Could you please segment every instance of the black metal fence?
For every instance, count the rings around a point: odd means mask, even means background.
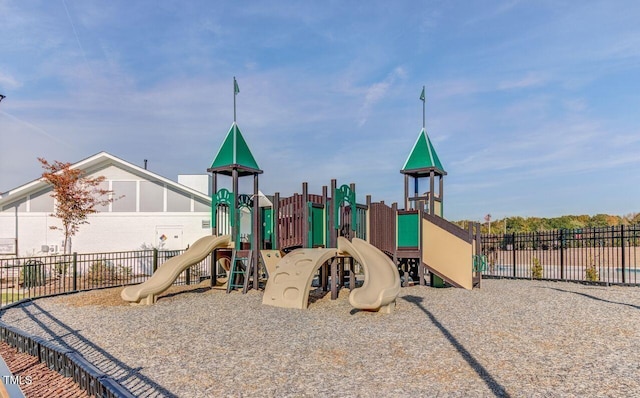
[[[66,377],[72,377],[75,382],[90,395],[101,398],[133,398],[134,396],[114,379],[98,369],[79,354],[73,350],[60,347],[56,344],[39,337],[33,336],[13,327],[0,322],[0,339],[16,349],[20,352],[27,353],[39,359],[40,362],[46,364],[48,368],[57,372]]]
[[[482,253],[486,255],[488,260],[488,270],[483,274],[488,276],[596,282],[612,284],[640,284],[640,225],[552,231],[495,235],[482,235]]]
[[[149,278],[158,267],[171,257],[182,254],[184,250],[165,251],[154,249],[136,251],[103,253],[56,255],[19,258],[0,259],[0,308],[20,300],[73,292],[141,283]],[[199,263],[182,272],[173,285],[180,285],[198,283],[204,279],[209,279],[211,274],[211,255]]]

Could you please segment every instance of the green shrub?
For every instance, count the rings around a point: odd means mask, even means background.
[[[594,282],[599,281],[599,276],[597,268],[595,264],[595,262],[592,256],[589,256],[589,263],[586,268],[585,273],[585,279],[590,282]]]
[[[531,260],[533,261],[533,265],[531,268],[531,277],[534,279],[541,279],[543,276],[543,268],[538,258],[535,257]]]
[[[56,276],[61,277],[63,277],[67,275],[69,269],[69,265],[71,265],[67,262],[57,262],[54,266],[54,271]]]
[[[94,283],[107,283],[130,278],[131,274],[131,267],[126,267],[119,265],[114,266],[112,263],[105,260],[100,260],[92,262],[87,274],[87,278]]]
[[[19,283],[23,283],[22,284],[24,288],[31,288],[44,285],[46,282],[46,275],[45,268],[44,264],[40,261],[36,260],[28,260],[22,267],[19,278]]]

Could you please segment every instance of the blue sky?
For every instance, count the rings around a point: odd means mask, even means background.
[[[318,192],[335,177],[339,184],[356,182],[359,202],[368,194],[384,202],[403,201],[403,177],[399,172],[422,126],[421,88],[426,85],[426,124],[428,133],[445,168],[445,218],[479,220],[489,212],[493,217],[607,213],[620,215],[639,211],[640,183],[640,4],[636,1],[338,1],[332,2],[268,1],[10,1],[0,0],[0,93],[8,97],[0,103],[0,191],[5,191],[37,178],[42,171],[35,157],[74,162],[104,150],[140,166],[148,158],[150,170],[175,180],[178,174],[205,173],[233,120],[233,75],[239,80],[238,123],[264,173],[259,180],[263,192],[287,195],[300,191],[301,181],[309,181],[311,192]]]

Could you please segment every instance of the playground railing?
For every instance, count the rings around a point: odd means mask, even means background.
[[[26,353],[36,358],[50,369],[56,371],[64,376],[73,378],[74,382],[90,396],[109,398],[133,398],[134,396],[114,378],[105,374],[85,359],[82,355],[71,349],[61,347],[55,343],[42,338],[34,336],[0,321],[0,340],[14,348],[19,352]]]
[[[596,228],[566,229],[539,232],[500,234],[483,234],[481,238],[483,254],[487,256],[488,268],[483,274],[489,276],[528,279],[564,280],[608,284],[623,284],[640,285],[640,225]]]
[[[19,301],[48,296],[141,283],[148,279],[158,267],[170,258],[182,254],[185,250],[152,250],[100,253],[51,255],[0,259],[0,308]],[[210,255],[204,260],[182,272],[174,283],[175,285],[196,284],[205,279],[210,278]]]

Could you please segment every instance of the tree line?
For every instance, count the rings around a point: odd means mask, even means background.
[[[485,221],[481,223],[481,233],[503,234],[504,233],[520,233],[564,229],[568,229],[575,230],[585,228],[593,228],[625,225],[640,224],[640,213],[630,213],[623,216],[603,214],[591,215],[566,215],[558,217],[549,218],[537,217],[521,217],[517,216],[488,221],[486,216]],[[466,228],[470,220],[462,220],[453,222],[462,228]]]

